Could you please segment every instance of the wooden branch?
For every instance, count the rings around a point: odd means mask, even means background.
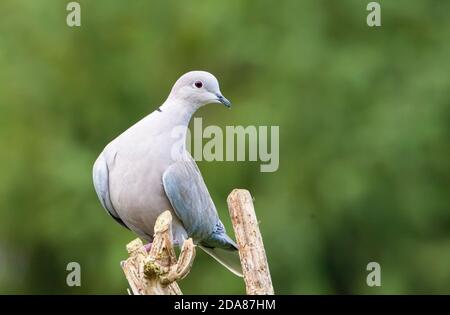
[[[154,229],[154,238],[149,254],[140,239],[136,239],[127,245],[127,250],[129,254],[129,258],[121,263],[122,268],[129,283],[132,295],[178,295],[182,293],[176,281],[184,278],[190,271],[195,255],[195,247],[191,238],[184,242],[177,261],[172,242],[172,217],[170,211],[165,211],[157,219]],[[254,209],[251,195],[247,190],[235,189],[230,194],[227,199],[229,211],[237,241],[247,294],[252,295],[270,295],[274,294],[269,268],[262,239]]]
[[[158,218],[155,224],[153,242],[149,254],[140,239],[136,239],[128,244],[126,248],[130,256],[126,261],[122,261],[121,265],[130,286],[132,293],[136,295],[180,295],[182,293],[176,281],[185,277],[189,272],[195,256],[195,247],[191,238],[185,241],[182,247],[178,261],[177,261],[172,242],[172,233],[171,229],[172,217],[170,211],[164,211]]]
[[[243,271],[244,279],[246,286],[246,292],[250,295],[273,295],[274,293],[268,264],[261,234],[259,228],[251,196],[248,190],[240,189],[234,189],[230,194],[227,199],[229,211],[231,218],[239,249],[239,253]]]

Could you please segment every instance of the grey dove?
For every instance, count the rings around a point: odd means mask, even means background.
[[[185,140],[189,122],[194,113],[202,106],[212,103],[220,103],[230,108],[231,104],[221,93],[217,79],[210,73],[202,71],[191,71],[181,76],[174,85],[166,101],[156,110],[129,128],[108,144],[96,160],[93,169],[93,179],[95,190],[102,205],[111,216],[120,224],[133,231],[144,240],[152,241],[154,224],[158,216],[165,210],[170,210],[173,217],[173,243],[180,246],[187,237],[192,237],[197,245],[231,271],[237,275],[242,276],[236,243],[227,235],[201,174],[194,160],[186,149]]]

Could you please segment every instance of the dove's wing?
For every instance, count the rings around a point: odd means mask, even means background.
[[[189,236],[198,242],[201,248],[206,252],[236,275],[242,276],[242,271],[237,249],[236,243],[227,235],[224,227],[218,216],[216,209],[201,175],[194,160],[189,156],[188,160],[176,162],[169,167],[163,175],[163,185],[167,196],[176,214],[181,221]]]
[[[105,210],[120,224],[125,227],[128,228],[118,215],[111,202],[109,192],[109,172],[106,160],[105,159],[102,153],[96,161],[93,167],[93,179],[95,190],[100,201]]]
[[[236,249],[235,243],[226,234],[226,232],[219,218],[214,204],[212,200],[202,177],[194,160],[189,156],[188,160],[175,162],[163,173],[163,183],[166,194],[176,214],[182,222],[189,236],[195,240],[199,241],[201,245],[209,247],[217,247],[225,249]]]

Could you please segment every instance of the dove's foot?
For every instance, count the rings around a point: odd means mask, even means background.
[[[144,245],[144,247],[148,254],[150,252],[152,245],[152,243],[148,243]]]

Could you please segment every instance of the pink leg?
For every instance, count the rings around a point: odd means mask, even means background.
[[[144,247],[148,254],[149,251],[150,252],[152,245],[152,243],[148,243],[144,245]]]

